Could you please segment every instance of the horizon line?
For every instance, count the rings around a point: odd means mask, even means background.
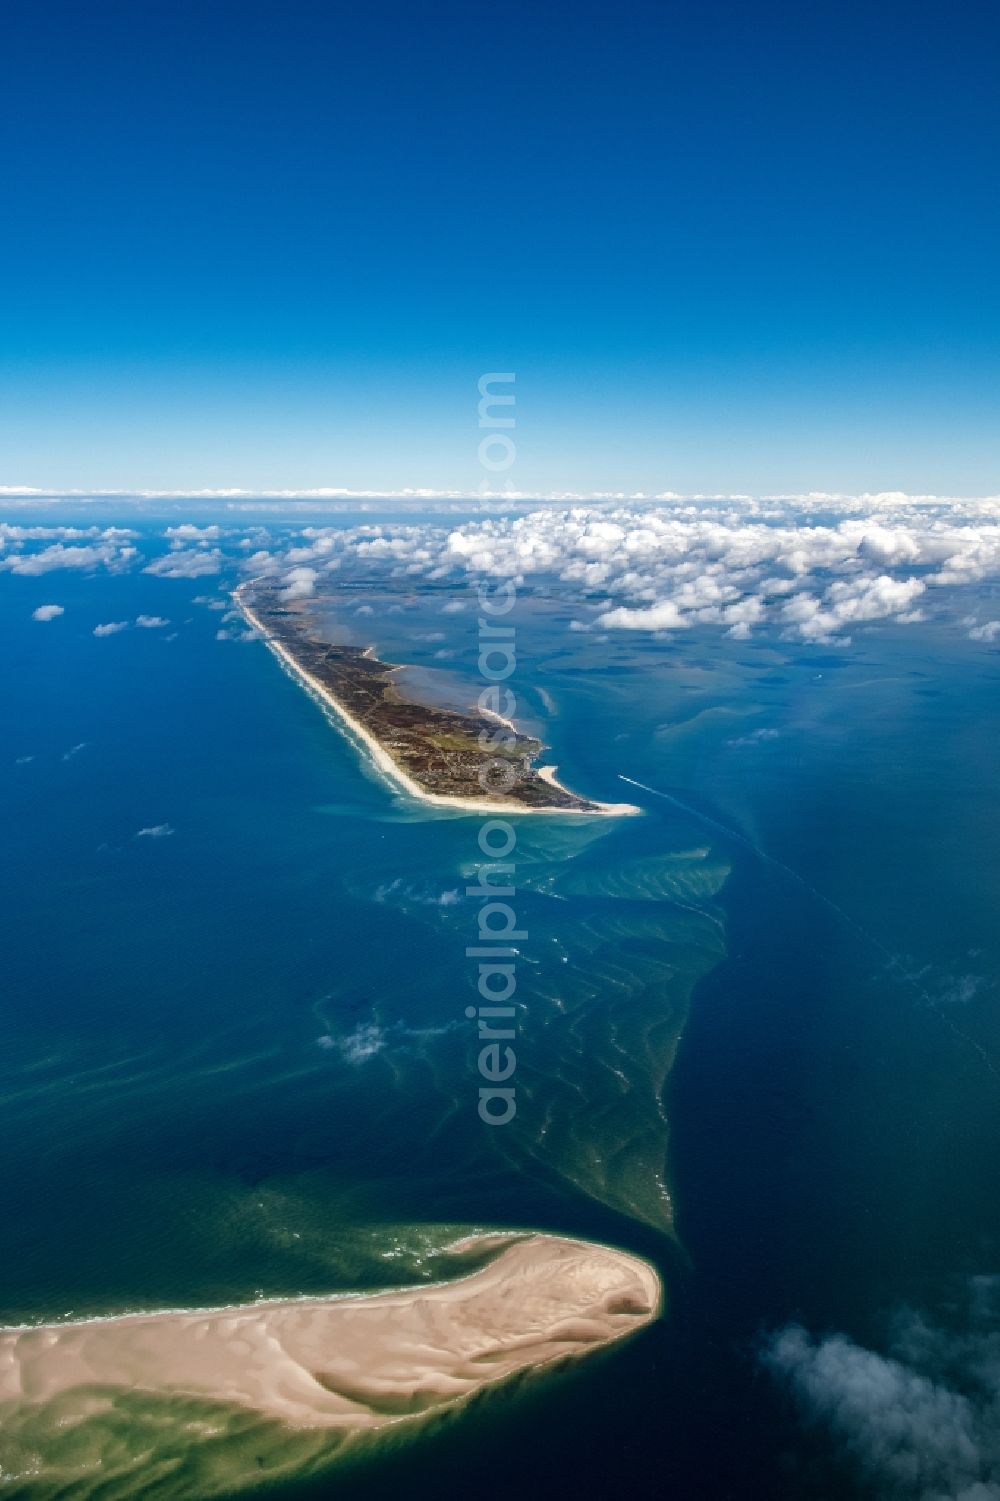
[[[910,504],[944,504],[952,502],[1000,502],[1000,493],[976,494],[948,494],[912,493],[901,490],[862,491],[789,490],[768,493],[736,492],[615,491],[499,490],[441,489],[418,487],[355,490],[344,487],[307,487],[267,488],[219,487],[195,489],[175,488],[70,488],[0,485],[0,503],[121,500],[137,502],[163,500],[216,500],[226,502],[234,509],[247,505],[290,502],[314,505],[326,502],[376,501],[380,500],[524,503],[560,503],[628,502],[647,503],[748,502],[816,504],[852,502]]]

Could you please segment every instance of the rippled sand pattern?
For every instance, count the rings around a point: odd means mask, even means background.
[[[133,1493],[158,1478],[165,1450],[182,1439],[196,1448],[230,1433],[234,1407],[293,1429],[330,1430],[337,1437],[372,1431],[451,1404],[518,1372],[577,1356],[631,1334],[657,1316],[660,1302],[659,1278],[645,1261],[603,1246],[538,1235],[499,1243],[502,1249],[486,1267],[450,1283],[370,1296],[272,1302],[218,1310],[157,1313],[0,1332],[0,1418],[4,1435],[0,1464],[7,1487],[33,1479],[33,1494],[58,1494],[61,1483],[73,1480],[73,1495],[86,1495],[89,1476],[103,1495]],[[152,1449],[143,1447],[155,1418],[131,1427],[132,1443],[121,1440],[121,1416],[151,1398],[182,1399],[178,1407],[160,1403],[160,1433]],[[47,1435],[45,1460],[32,1450],[36,1433]],[[124,1469],[132,1473],[127,1492],[116,1489]]]
[[[683,1028],[694,984],[725,955],[722,919],[711,901],[727,877],[728,867],[701,850],[685,854],[649,856],[589,870],[566,862],[527,869],[520,880],[561,902],[555,956],[526,977],[527,1008],[519,1114],[520,1142],[538,1162],[608,1206],[663,1230],[672,1228],[673,1211],[666,1173],[668,1127],[662,1094]]]

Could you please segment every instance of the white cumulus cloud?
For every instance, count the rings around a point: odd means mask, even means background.
[[[149,574],[172,579],[191,579],[210,576],[221,572],[224,565],[223,555],[220,549],[182,549],[171,552],[147,565],[144,571]]]
[[[1000,1336],[996,1333],[997,1278],[972,1278],[966,1310],[961,1312],[959,1327],[940,1328],[910,1309],[896,1318],[888,1353],[879,1354],[838,1333],[815,1339],[799,1326],[790,1326],[771,1337],[763,1353],[764,1364],[784,1383],[809,1421],[822,1423],[885,1501],[1000,1501]]]
[[[675,629],[691,625],[692,621],[683,617],[676,603],[668,600],[646,607],[637,608],[619,607],[604,612],[597,617],[597,623],[605,628],[651,631]]]
[[[7,557],[0,563],[0,567],[18,575],[39,576],[58,570],[92,570],[102,566],[111,569],[123,568],[136,554],[135,547],[120,547],[113,543],[102,543],[95,545],[77,545],[57,542],[36,551],[24,552],[20,551]]]
[[[284,576],[282,593],[285,598],[292,599],[308,597],[314,592],[316,581],[319,575],[316,569],[310,566],[302,565],[291,568]]]

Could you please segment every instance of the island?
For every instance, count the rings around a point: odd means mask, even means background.
[[[447,1248],[459,1264],[472,1253],[491,1256],[486,1265],[453,1280],[374,1294],[268,1300],[228,1307],[139,1313],[0,1329],[0,1416],[17,1432],[19,1419],[45,1408],[68,1430],[90,1421],[90,1439],[79,1455],[87,1471],[103,1460],[111,1471],[124,1460],[120,1433],[109,1419],[117,1393],[145,1393],[178,1402],[178,1420],[206,1442],[224,1432],[224,1411],[215,1420],[202,1408],[199,1429],[182,1399],[200,1399],[254,1412],[289,1428],[322,1429],[346,1437],[426,1416],[523,1372],[571,1360],[635,1334],[660,1316],[662,1301],[661,1279],[648,1262],[616,1248],[557,1235],[477,1234]],[[145,1438],[151,1451],[169,1421],[164,1407]],[[59,1480],[67,1482],[69,1454],[61,1451]]]
[[[256,579],[239,585],[232,597],[247,623],[259,634],[294,678],[332,712],[355,739],[366,747],[377,770],[397,788],[422,801],[469,811],[621,816],[640,812],[631,804],[607,804],[575,794],[556,781],[555,767],[534,765],[545,747],[499,715],[477,707],[464,712],[423,704],[402,694],[394,678],[399,666],[381,661],[370,648],[334,644],[324,638],[311,600],[291,598],[278,582]]]

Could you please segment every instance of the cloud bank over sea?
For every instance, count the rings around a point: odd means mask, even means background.
[[[249,525],[232,501],[224,522],[172,524],[150,533],[130,528],[0,524],[0,572],[39,577],[62,569],[86,573],[140,570],[163,579],[274,577],[290,599],[306,598],[330,585],[376,574],[395,580],[467,586],[484,577],[512,577],[525,589],[556,590],[576,605],[575,631],[665,635],[705,625],[739,641],[764,631],[803,643],[847,645],[854,634],[875,622],[906,626],[928,619],[950,624],[986,646],[1000,636],[1000,603],[990,600],[991,587],[1000,577],[1000,497],[955,500],[897,495],[780,497],[661,498],[524,505],[512,500],[502,512],[477,513],[471,500],[461,521],[433,508],[415,518],[402,509],[381,520],[359,522],[353,510],[329,525],[298,512]]]

